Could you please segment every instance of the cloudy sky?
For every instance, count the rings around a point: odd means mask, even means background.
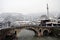
[[[46,5],[48,2],[49,6],[49,12],[60,12],[60,0],[0,0],[0,13],[3,12],[12,12],[21,13],[25,14],[34,13],[46,12],[46,8],[47,6]]]

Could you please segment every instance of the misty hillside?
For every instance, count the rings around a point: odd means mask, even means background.
[[[40,19],[41,19],[42,14],[43,15],[46,15],[47,17],[47,13],[41,12],[43,13],[33,13],[26,15],[24,15],[25,20],[32,20],[36,21]],[[54,18],[58,18],[59,15],[60,17],[60,13],[58,12],[50,12],[49,15],[49,17]]]
[[[2,13],[1,15],[0,13],[0,18],[2,18],[4,22],[5,21],[11,21],[11,22],[15,21],[19,21],[23,20],[23,15],[20,13]]]
[[[23,13],[1,13],[0,16],[0,20],[9,21],[13,22],[14,21],[35,21],[39,20],[42,15],[48,15],[45,13],[33,13],[26,15],[21,14]],[[55,18],[56,15],[58,19],[59,16],[60,18],[60,14],[55,12],[56,13],[53,12],[48,14],[50,15],[49,16],[53,18]]]

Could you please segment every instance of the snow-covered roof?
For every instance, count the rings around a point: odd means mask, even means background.
[[[3,22],[5,20],[2,18],[0,18],[0,22]]]
[[[48,20],[48,17],[46,15],[42,15],[40,18],[40,20]]]

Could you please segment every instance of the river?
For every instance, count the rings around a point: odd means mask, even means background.
[[[32,31],[24,29],[20,30],[22,31],[16,36],[18,36],[18,40],[60,40],[60,38],[52,37],[48,36],[42,37],[34,37],[35,33]]]

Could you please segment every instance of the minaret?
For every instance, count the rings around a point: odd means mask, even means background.
[[[49,20],[49,12],[48,3],[47,5],[47,16]]]

